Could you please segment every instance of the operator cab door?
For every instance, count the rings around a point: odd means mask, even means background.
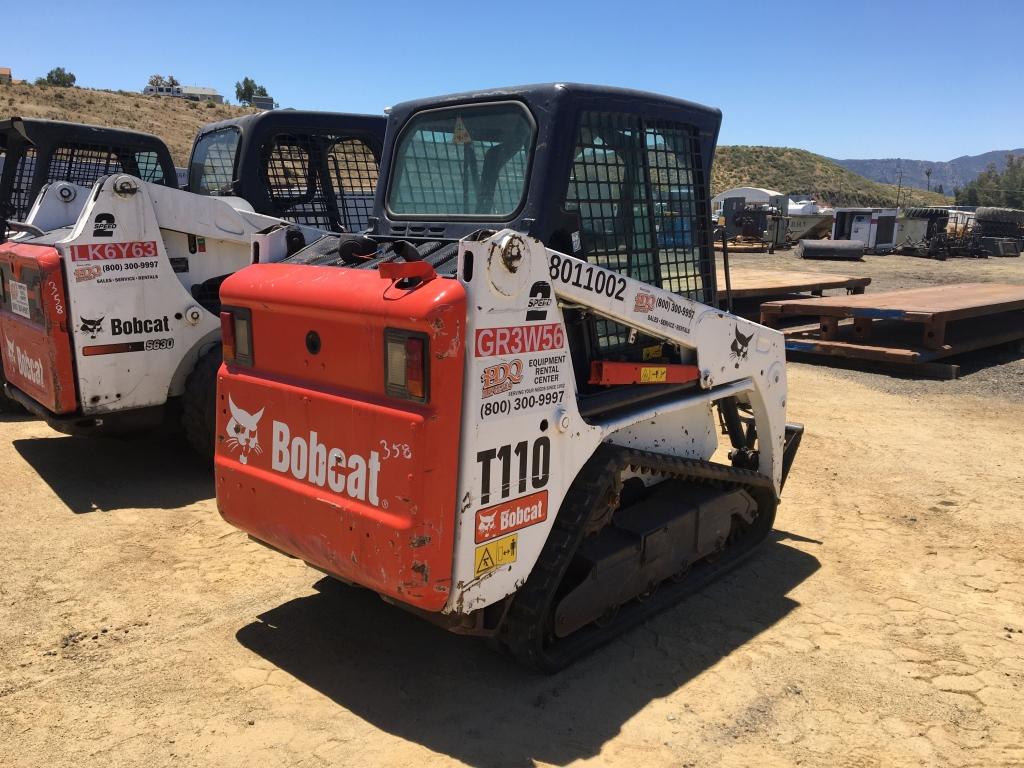
[[[849,240],[858,240],[864,243],[866,247],[870,247],[872,243],[871,240],[871,226],[870,215],[861,213],[854,215],[850,231]]]
[[[703,303],[711,303],[714,292],[707,213],[706,187],[700,165],[699,137],[691,126],[664,121],[649,121],[630,113],[582,112],[579,118],[576,146],[564,203],[565,211],[578,217],[579,231],[573,234],[573,251],[587,261]],[[611,320],[570,318],[570,330],[578,388],[584,393],[595,391],[587,383],[592,360],[651,361],[681,362],[680,353],[650,338],[630,333],[630,329]]]
[[[360,232],[368,228],[378,176],[378,160],[369,145],[359,138],[325,133],[297,133],[277,133],[261,147],[261,175],[273,207],[272,215],[297,223],[334,231]]]

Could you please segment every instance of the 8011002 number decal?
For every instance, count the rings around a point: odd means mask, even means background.
[[[557,280],[581,289],[621,301],[625,301],[623,295],[627,285],[626,279],[618,275],[608,274],[607,270],[564,258],[556,253],[550,255],[549,266],[549,274],[552,281]]]

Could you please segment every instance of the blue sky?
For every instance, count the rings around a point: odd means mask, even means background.
[[[73,71],[82,86],[136,91],[153,72],[172,73],[183,83],[214,86],[234,100],[233,84],[247,74],[266,86],[283,107],[375,112],[401,100],[472,89],[533,82],[578,81],[646,89],[717,106],[724,112],[721,143],[793,146],[840,158],[899,157],[934,160],[1024,146],[1024,56],[1019,35],[1024,27],[1024,2],[789,2],[665,2],[661,0],[570,2],[519,0],[512,2],[295,2],[146,2],[58,0],[45,6],[10,2],[4,12],[5,27],[22,32],[3,36],[0,59],[19,78],[34,78],[59,65]]]

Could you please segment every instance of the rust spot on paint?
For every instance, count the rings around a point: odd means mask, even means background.
[[[412,566],[412,570],[420,575],[424,583],[429,582],[429,569],[427,564],[422,562],[414,561]]]

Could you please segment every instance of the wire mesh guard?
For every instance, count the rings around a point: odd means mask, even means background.
[[[27,147],[21,156],[17,157],[10,194],[9,205],[10,209],[9,216],[15,220],[22,221],[26,218],[32,204],[31,186],[35,171],[37,152],[34,147]]]
[[[189,190],[195,193],[214,196],[233,194],[234,169],[236,153],[240,135],[236,128],[232,127],[206,133],[197,140],[192,159],[189,174]]]
[[[42,183],[65,181],[81,186],[90,187],[99,179],[107,175],[125,172],[139,177],[144,181],[160,183],[163,179],[163,171],[156,152],[120,146],[76,143],[57,145],[50,155]],[[26,146],[18,159],[11,191],[12,218],[23,221],[27,216],[34,201],[32,188],[38,161],[38,153],[36,147]]]
[[[647,121],[638,115],[602,112],[586,112],[581,115],[577,147],[565,205],[566,210],[579,212],[582,244],[587,260],[631,277],[702,302],[709,302],[714,283],[710,270],[710,258],[701,256],[707,236],[701,215],[707,205],[700,161],[699,142],[691,127],[664,121]],[[613,321],[597,320],[595,327],[600,349],[607,350],[628,344],[629,329]]]
[[[371,148],[360,139],[334,135],[280,134],[273,137],[266,152],[265,178],[270,196],[280,217],[298,223],[336,231],[358,232],[368,228],[378,176],[378,162]]]

